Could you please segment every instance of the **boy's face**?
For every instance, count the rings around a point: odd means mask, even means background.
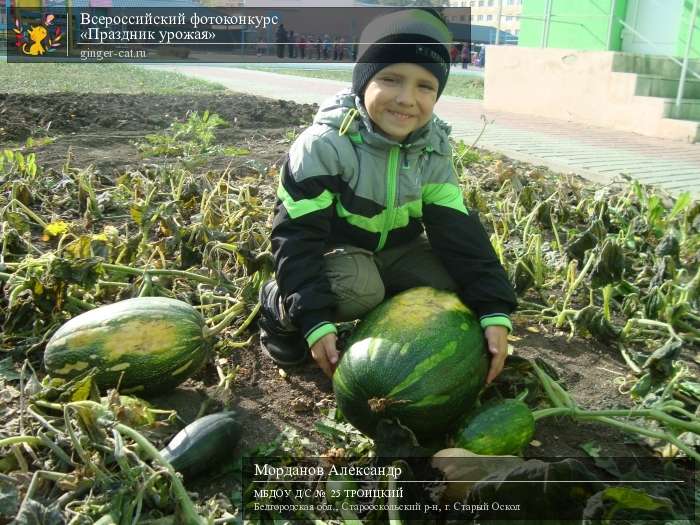
[[[385,136],[401,143],[413,131],[422,127],[430,121],[437,98],[437,94],[439,86],[437,78],[426,69],[419,65],[408,63],[399,63],[385,67],[373,76],[367,85],[364,94],[364,103],[370,117],[373,122]]]

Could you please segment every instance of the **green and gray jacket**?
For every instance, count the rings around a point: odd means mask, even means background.
[[[290,319],[302,332],[310,345],[324,335],[336,330],[332,322],[336,299],[324,274],[323,255],[330,245],[349,244],[375,252],[413,240],[425,230],[432,247],[461,289],[460,298],[480,316],[482,327],[497,324],[511,328],[508,315],[516,308],[516,296],[476,214],[466,210],[452,163],[448,125],[436,117],[424,127],[415,131],[401,144],[375,132],[361,101],[347,89],[324,103],[310,126],[294,141],[282,170],[272,230],[272,245],[276,266],[276,278]]]

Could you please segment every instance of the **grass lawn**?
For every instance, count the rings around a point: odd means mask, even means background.
[[[198,93],[224,91],[225,87],[217,84],[196,79],[177,73],[147,69],[125,64],[20,64],[0,63],[0,92],[8,93],[43,94],[55,92],[136,94],[140,93],[163,94]]]
[[[328,69],[317,69],[281,68],[274,67],[256,66],[245,65],[245,68],[282,74],[347,82],[351,82],[352,76],[352,70],[348,69],[340,69],[336,70]],[[450,96],[473,99],[483,99],[484,86],[483,79],[465,76],[451,75],[448,79],[447,84],[443,93]]]

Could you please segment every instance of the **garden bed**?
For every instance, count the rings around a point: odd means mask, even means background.
[[[222,313],[233,300],[243,305],[243,311],[219,337],[211,358],[200,372],[171,393],[148,399],[158,408],[176,410],[180,419],[161,425],[148,436],[160,446],[183,424],[203,414],[231,408],[239,413],[243,430],[240,444],[231,453],[232,463],[187,487],[197,493],[195,500],[216,519],[237,515],[241,489],[234,457],[266,450],[321,455],[346,444],[349,455],[369,445],[355,432],[335,440],[318,430],[317,423],[333,416],[334,398],[331,381],[311,362],[282,372],[262,353],[255,327],[256,287],[270,269],[261,255],[269,250],[269,227],[279,168],[292,141],[313,118],[316,107],[227,93],[189,95],[0,94],[1,141],[15,153],[0,170],[0,207],[4,238],[0,300],[0,341],[1,439],[37,430],[37,422],[27,415],[28,394],[20,387],[46,376],[40,361],[47,336],[62,322],[93,306],[143,294],[145,276],[104,272],[89,276],[118,285],[80,283],[80,279],[51,275],[46,257],[61,257],[77,273],[86,259],[146,270],[179,269],[221,281],[221,285],[211,287],[168,276],[155,279],[145,293],[176,297],[201,307],[207,318]],[[680,223],[685,229],[682,244],[672,255],[676,269],[685,269],[673,286],[688,286],[698,269],[698,220],[691,203],[676,212],[671,197],[658,196],[658,209],[649,212],[652,193],[642,188],[592,188],[592,184],[461,145],[456,151],[468,205],[480,210],[487,230],[501,239],[497,244],[514,279],[521,279],[522,314],[516,314],[510,341],[516,356],[546,362],[580,408],[590,410],[633,408],[650,392],[632,399],[628,392],[644,374],[643,359],[666,341],[665,330],[640,333],[647,342],[593,336],[595,328],[583,326],[576,314],[592,300],[602,309],[602,289],[572,292],[569,304],[560,304],[568,281],[552,277],[569,263],[564,247],[595,217],[602,219],[619,195],[629,195],[630,204],[657,223],[630,235],[623,281],[634,282],[665,235],[663,228]],[[536,435],[523,454],[530,457],[657,456],[669,445],[599,423],[547,417],[538,421]],[[684,323],[693,329],[674,328],[683,344],[673,359],[684,364],[686,410],[697,411],[697,398],[688,392],[698,371],[697,297],[689,297]],[[24,494],[35,470],[57,465],[48,451],[0,450],[8,466],[1,470]],[[613,305],[609,322],[621,329],[644,305],[645,296],[672,279],[674,270],[661,268],[661,280],[636,282],[639,307],[624,309],[620,274],[611,278]],[[557,192],[559,200],[551,199],[550,218],[527,220],[525,211],[518,215],[519,230],[508,233],[500,219],[499,199],[530,208]],[[95,517],[109,507],[110,497],[102,492],[89,501],[82,491],[69,511],[61,510],[69,521],[78,511]],[[73,488],[45,483],[33,495],[47,507]],[[510,393],[512,375],[504,373],[495,386]],[[540,240],[518,239],[525,223]],[[144,515],[169,514],[166,509],[144,508]],[[20,278],[35,285],[12,293]],[[544,281],[538,271],[536,257],[546,264]],[[64,417],[48,411],[44,417],[61,422]],[[521,261],[528,269],[525,276],[515,273]],[[560,240],[551,232],[558,218]],[[671,317],[654,320],[674,327]],[[13,516],[0,509],[0,522]],[[24,456],[25,466],[8,458]],[[556,207],[570,200],[569,212]],[[654,227],[663,229],[657,239]],[[630,369],[631,358],[639,370]]]

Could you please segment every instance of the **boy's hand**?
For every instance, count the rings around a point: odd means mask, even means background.
[[[339,354],[336,348],[337,337],[335,333],[329,333],[318,340],[310,349],[311,355],[318,365],[329,378],[332,376],[339,359]]]
[[[489,352],[493,355],[490,367],[486,381],[487,384],[491,383],[502,371],[507,354],[507,341],[508,329],[503,326],[494,325],[486,327],[484,334],[487,341]]]

